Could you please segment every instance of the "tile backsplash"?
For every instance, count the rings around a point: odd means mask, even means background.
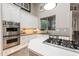
[[[25,35],[32,34],[40,33],[40,30],[37,28],[21,28],[20,31],[20,33]]]

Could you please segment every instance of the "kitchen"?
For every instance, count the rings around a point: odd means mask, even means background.
[[[1,4],[0,5],[0,20],[1,18],[0,23],[1,21],[0,26],[1,24],[0,29],[0,55],[7,56],[11,56],[12,54],[16,56],[18,54],[18,57],[21,53],[22,57],[25,53],[28,56],[34,55],[37,56],[42,56],[40,55],[46,56],[63,55],[68,55],[66,56],[74,55],[72,56],[77,55],[79,55],[79,54],[78,50],[76,46],[70,46],[73,45],[72,42],[74,40],[72,36],[73,33],[72,24],[73,26],[72,19],[73,21],[72,16],[74,12],[76,14],[75,12],[76,8],[72,6],[74,6],[77,5],[78,7],[78,4],[62,3],[57,3],[53,9],[49,10],[47,10],[43,9],[43,8],[45,4],[46,3],[3,3]],[[40,19],[42,23],[43,21],[44,19],[45,24],[41,24],[40,21]],[[23,52],[19,53],[17,53],[21,51],[19,50],[22,50],[23,48],[24,50]],[[15,39],[13,39],[9,40],[11,36]],[[51,43],[53,39],[57,39],[53,41],[53,44],[51,44]],[[25,10],[24,6],[28,6]],[[77,24],[76,24],[74,28],[75,30],[75,28]],[[57,54],[52,54],[55,52]],[[8,43],[10,44],[6,44],[6,42]],[[52,18],[53,20],[53,21],[51,20]],[[8,35],[9,33],[10,35],[10,36]],[[26,52],[25,52],[26,50],[28,51]],[[57,52],[54,51],[57,50]],[[7,33],[6,31],[7,28]],[[67,40],[62,40],[65,39]],[[26,49],[24,49],[25,47]],[[78,15],[78,12],[77,14]],[[60,53],[61,52],[63,53]]]

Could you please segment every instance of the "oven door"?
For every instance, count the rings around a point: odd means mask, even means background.
[[[3,49],[11,48],[12,47],[20,44],[20,36],[14,36],[10,37],[4,37],[3,40]]]
[[[8,36],[11,35],[9,36],[14,35],[19,35],[20,33],[20,27],[3,27],[3,36]]]

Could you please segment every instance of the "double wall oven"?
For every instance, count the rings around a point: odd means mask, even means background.
[[[7,21],[3,21],[3,49],[6,49],[20,44],[20,23],[16,22]]]

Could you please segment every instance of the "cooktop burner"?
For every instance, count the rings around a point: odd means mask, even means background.
[[[60,39],[56,37],[53,38],[52,35],[50,38],[50,35],[48,39],[43,42],[53,44],[60,46],[69,48],[74,49],[75,49],[79,50],[79,42],[73,41],[68,40]]]

